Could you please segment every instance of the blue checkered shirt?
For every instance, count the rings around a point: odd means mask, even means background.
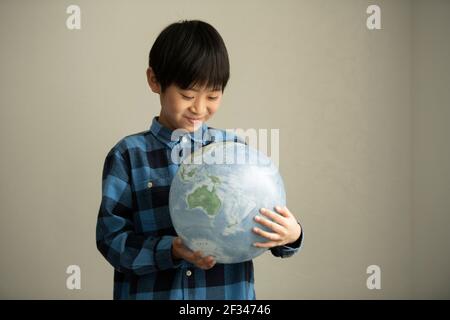
[[[152,122],[150,130],[130,135],[120,140],[107,154],[104,165],[102,179],[102,198],[97,220],[96,237],[97,248],[105,258],[114,268],[114,299],[215,299],[255,299],[253,261],[231,264],[217,264],[209,270],[203,270],[184,260],[173,260],[171,252],[172,242],[177,235],[171,221],[168,206],[168,200],[170,185],[179,165],[171,156],[173,150],[179,147],[182,138],[172,141],[172,131],[161,125],[156,116]],[[194,133],[185,132],[185,137],[193,141],[192,146],[203,146],[214,141],[240,141],[236,135],[225,134],[225,131],[211,128],[204,124]],[[299,240],[288,246],[271,248],[272,255],[280,257],[289,257],[299,250],[302,240],[302,235]]]

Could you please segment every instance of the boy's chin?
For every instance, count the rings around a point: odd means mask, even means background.
[[[197,130],[202,126],[200,125],[198,126],[188,126],[183,129],[187,130],[189,132],[193,132]]]
[[[185,118],[183,119],[185,119],[180,127],[181,127],[186,130],[190,132],[196,131],[198,129],[202,126],[203,122],[201,121],[196,121],[194,122],[189,120]]]

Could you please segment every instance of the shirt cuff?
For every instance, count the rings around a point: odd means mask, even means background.
[[[173,236],[162,236],[160,240],[157,244],[155,248],[155,263],[158,270],[163,270],[180,267],[182,260],[174,261],[172,254],[172,244],[175,237]]]
[[[271,248],[271,251],[274,256],[284,258],[290,257],[300,250],[302,246],[303,242],[304,233],[303,228],[299,222],[301,229],[301,233],[299,237],[295,242],[284,245]]]
[[[301,228],[301,232],[299,238],[295,241],[292,243],[284,245],[286,246],[294,249],[298,249],[300,248],[303,241],[303,229],[301,225],[299,224]]]

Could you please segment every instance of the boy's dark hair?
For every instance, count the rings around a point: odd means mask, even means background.
[[[172,24],[168,26],[160,33],[152,47],[149,54],[149,65],[153,70],[157,80],[161,86],[162,93],[169,85],[174,84],[183,89],[191,88],[197,85],[201,87],[205,86],[209,89],[224,91],[230,75],[230,71],[228,55],[226,47],[222,38],[215,28],[205,22],[197,20],[184,20]]]

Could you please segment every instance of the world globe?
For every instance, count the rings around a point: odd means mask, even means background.
[[[217,263],[236,263],[250,260],[264,253],[268,249],[252,246],[256,242],[265,242],[269,240],[254,233],[252,229],[256,226],[264,230],[274,232],[254,221],[255,215],[259,214],[260,207],[274,210],[274,206],[285,206],[286,198],[283,182],[276,166],[267,156],[246,144],[234,142],[221,142],[210,144],[197,150],[183,159],[171,184],[169,196],[169,209],[173,225],[178,235],[189,249],[202,252],[204,256],[210,255],[215,257]]]

